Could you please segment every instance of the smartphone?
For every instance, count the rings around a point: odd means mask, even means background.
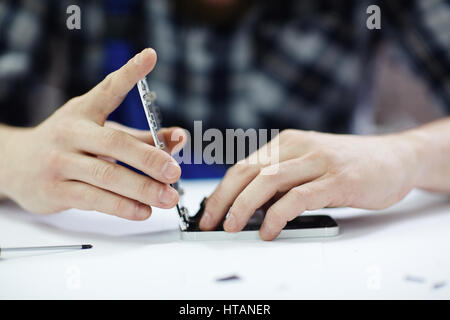
[[[332,217],[325,215],[306,215],[300,216],[289,222],[281,232],[277,239],[302,238],[325,238],[337,236],[339,233],[339,227],[337,223]],[[259,230],[264,218],[264,212],[257,211],[243,230],[237,233],[229,233],[224,231],[222,222],[216,230],[210,231],[202,231],[198,228],[198,224],[193,224],[187,229],[181,232],[181,240],[198,241],[225,240],[253,240],[260,239]]]

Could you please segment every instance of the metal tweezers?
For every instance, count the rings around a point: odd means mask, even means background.
[[[161,118],[159,110],[155,103],[156,97],[156,93],[150,90],[146,79],[145,77],[138,82],[138,88],[140,96],[154,142],[156,147],[169,153],[164,142],[158,138],[158,132],[161,128]],[[170,185],[179,193],[179,202],[176,207],[179,217],[179,222],[181,230],[184,231],[194,228],[198,228],[199,219],[198,215],[191,217],[187,208],[183,204],[183,199],[184,191],[179,182]]]

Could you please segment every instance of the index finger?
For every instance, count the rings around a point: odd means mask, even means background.
[[[158,131],[158,136],[166,145],[171,154],[174,154],[180,151],[185,145],[187,141],[187,136],[186,132],[182,128],[176,127],[172,127],[168,128],[163,128]],[[148,144],[154,145],[153,138],[149,130],[142,130],[131,128],[115,122],[107,121],[105,125],[107,127],[123,131],[127,133]]]
[[[226,214],[235,199],[245,188],[258,174],[260,170],[260,165],[250,165],[243,163],[238,163],[228,170],[224,178],[219,185],[207,200],[204,213],[200,222],[200,228],[203,230],[211,230],[215,228]]]
[[[171,157],[168,153],[144,142],[125,132],[107,127],[103,127],[87,121],[78,126],[79,134],[71,136],[72,143],[76,149],[92,154],[117,160],[127,164],[143,172],[156,180],[165,183],[175,183],[179,178],[181,174],[181,169],[175,159]]]
[[[277,153],[277,146],[278,140],[273,140],[254,152],[247,158],[237,163],[231,168],[227,172],[225,176],[219,185],[207,200],[204,213],[200,222],[200,228],[203,230],[214,230],[226,214],[236,198],[259,173],[262,168],[268,165],[266,162],[272,155]]]
[[[326,168],[311,157],[305,157],[303,158],[289,160],[281,163],[278,168],[276,174],[259,174],[239,195],[234,202],[230,210],[224,225],[225,231],[232,232],[237,232],[242,230],[247,224],[249,220],[256,210],[264,205],[278,193],[287,191],[294,187],[315,179],[321,176]],[[272,170],[268,168],[269,173]]]

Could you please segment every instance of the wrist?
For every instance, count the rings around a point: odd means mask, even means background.
[[[0,198],[4,198],[6,196],[6,192],[5,188],[8,180],[7,176],[9,163],[8,157],[9,157],[8,153],[9,145],[8,141],[8,137],[11,127],[3,126],[5,125],[0,125]]]
[[[433,148],[432,143],[427,133],[422,131],[419,129],[411,129],[397,134],[397,136],[401,141],[404,147],[405,155],[404,159],[409,166],[410,170],[408,172],[412,178],[413,188],[426,188],[427,177],[432,159],[429,159],[430,155],[434,153],[429,150]]]
[[[28,129],[0,125],[0,198],[10,197],[8,191],[9,187],[14,180],[13,166],[12,164],[16,161],[18,161],[15,151],[17,149],[18,139],[17,140],[18,135]]]

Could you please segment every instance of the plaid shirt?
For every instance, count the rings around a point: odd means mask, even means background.
[[[370,1],[381,6],[381,30],[368,30],[366,24],[368,3],[364,1],[284,1],[255,1],[249,10],[238,20],[226,27],[213,27],[191,21],[177,9],[176,1],[158,0],[139,1],[107,0],[100,1],[0,0],[0,122],[26,125],[32,123],[34,109],[57,107],[70,97],[82,94],[97,83],[108,73],[118,68],[135,53],[148,46],[155,48],[158,53],[158,65],[148,78],[151,87],[157,94],[165,125],[178,125],[191,128],[194,120],[203,120],[203,128],[296,128],[336,132],[352,131],[355,110],[361,99],[369,90],[372,70],[371,58],[381,40],[389,38],[404,48],[405,58],[426,81],[445,111],[450,111],[450,4],[446,0],[411,1]],[[135,89],[111,118],[136,127],[147,127]],[[67,6],[78,3],[82,13],[81,30],[69,30],[66,26]],[[38,102],[45,91],[43,103]]]

